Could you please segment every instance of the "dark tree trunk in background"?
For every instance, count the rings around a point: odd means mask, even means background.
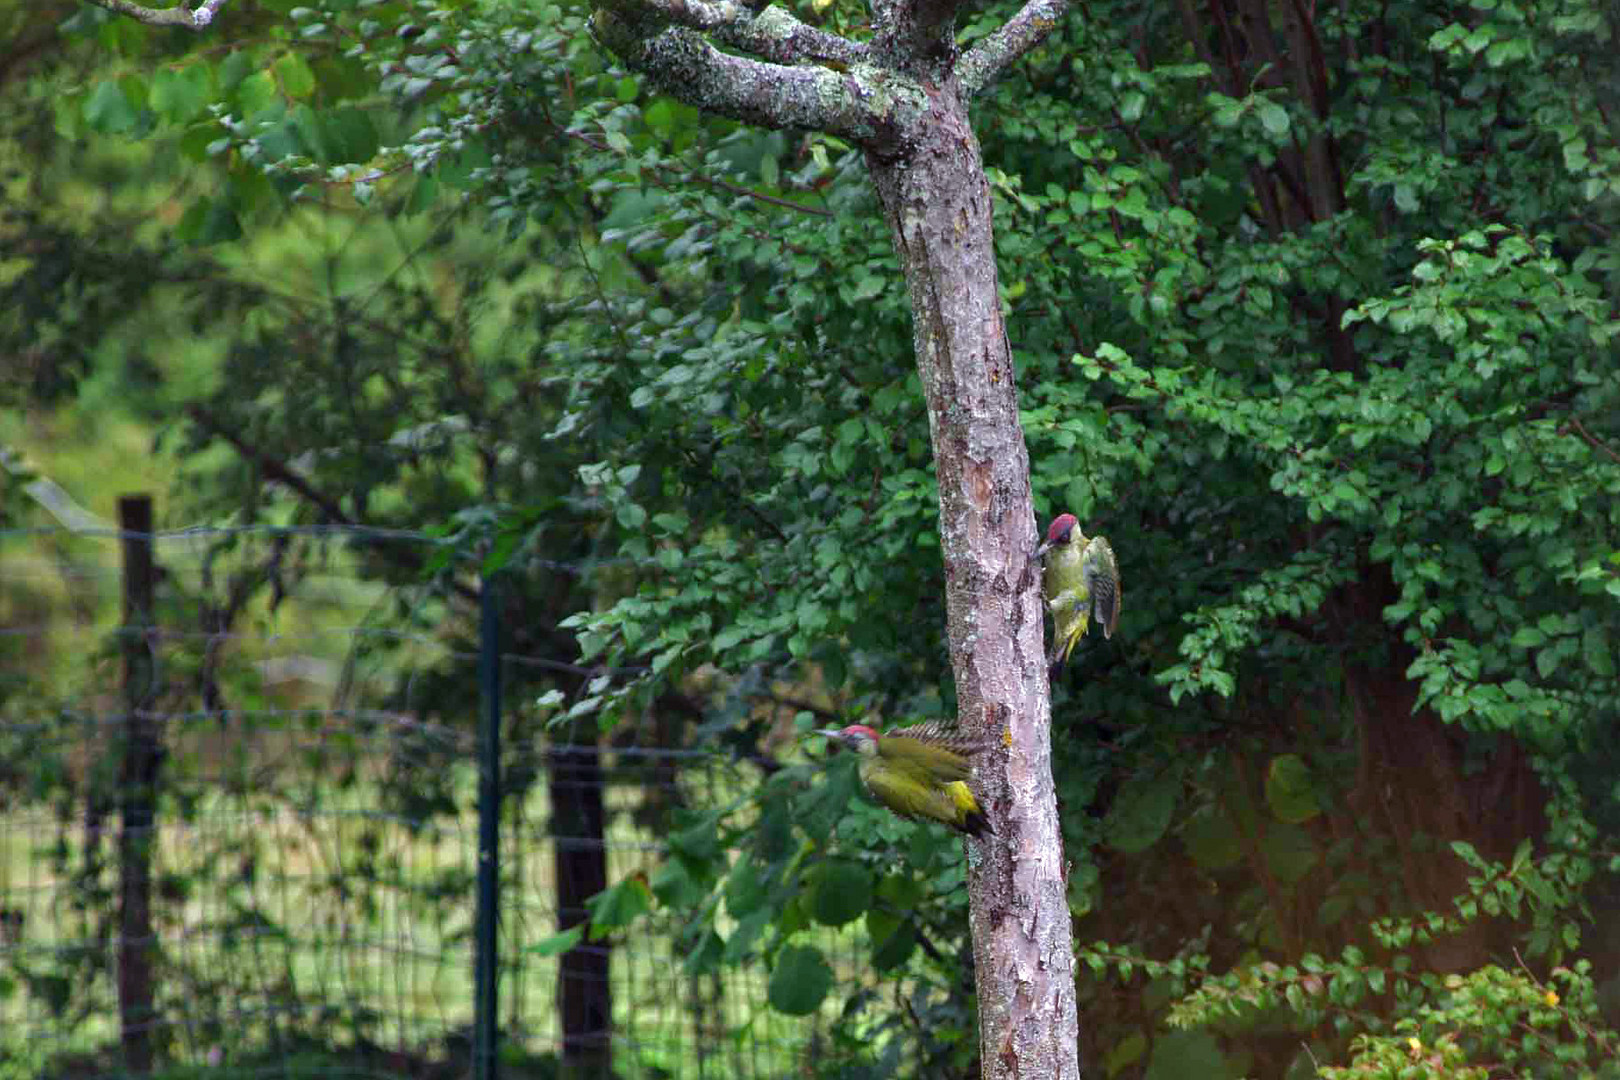
[[[592,745],[554,745],[548,757],[557,896],[557,921],[560,932],[587,922],[586,900],[607,888],[604,780],[599,747]],[[564,1067],[570,1077],[607,1077],[611,1063],[612,994],[609,979],[611,948],[606,940],[599,942],[585,941],[562,955],[558,974],[557,1001],[562,1030]]]

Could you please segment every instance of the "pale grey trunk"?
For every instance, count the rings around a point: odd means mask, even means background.
[[[997,291],[991,199],[978,146],[960,96],[949,88],[930,94],[928,117],[900,140],[907,150],[898,160],[867,159],[898,249],[913,308],[915,353],[927,402],[937,473],[949,631],[961,724],[1007,744],[1005,781],[981,763],[999,835],[971,844],[970,894],[981,1033],[982,1075],[988,1078],[1078,1078],[1078,1026],[1070,919],[1049,748],[1049,707],[1038,571],[1027,562],[1036,542],[1027,453],[1019,420],[1013,365]]]

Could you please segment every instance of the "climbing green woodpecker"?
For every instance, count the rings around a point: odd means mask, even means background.
[[[979,837],[995,831],[966,782],[972,771],[971,758],[993,745],[947,725],[931,722],[879,734],[871,727],[859,724],[817,731],[860,755],[858,773],[871,796],[895,813],[910,818],[937,821],[970,836]]]
[[[1051,522],[1046,540],[1035,552],[1034,558],[1047,557],[1044,579],[1046,601],[1054,620],[1053,644],[1048,659],[1049,667],[1063,665],[1094,617],[1101,624],[1105,638],[1110,638],[1117,625],[1122,593],[1117,561],[1108,541],[1101,536],[1086,538],[1073,514],[1063,513]]]

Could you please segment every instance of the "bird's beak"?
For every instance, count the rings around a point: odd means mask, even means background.
[[[1031,554],[1030,559],[1034,560],[1042,558],[1047,551],[1054,545],[1049,540],[1038,545]]]
[[[822,735],[831,738],[838,738],[842,733],[835,729],[815,729],[812,734]]]

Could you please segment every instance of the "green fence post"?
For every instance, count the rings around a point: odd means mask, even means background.
[[[479,737],[479,813],[477,925],[476,930],[474,1069],[477,1080],[497,1080],[498,1065],[496,1041],[498,964],[497,939],[499,886],[500,738],[500,625],[494,576],[484,576],[481,581],[479,671],[481,714]]]

